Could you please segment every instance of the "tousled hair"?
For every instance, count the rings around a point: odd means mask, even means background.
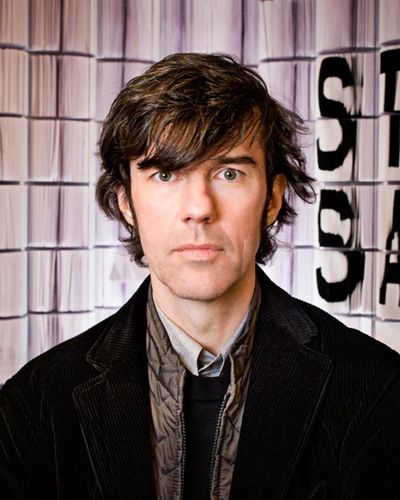
[[[122,239],[128,246],[130,254],[137,264],[142,265],[144,255],[137,226],[126,221],[118,205],[117,190],[123,187],[135,221],[134,204],[130,194],[130,161],[142,157],[141,165],[157,165],[165,171],[182,169],[194,162],[205,159],[221,149],[228,150],[239,144],[251,134],[259,134],[264,148],[267,184],[267,201],[264,207],[260,230],[260,244],[256,256],[257,262],[264,263],[272,256],[276,248],[276,236],[283,224],[291,223],[296,213],[293,204],[293,194],[308,202],[313,201],[315,195],[312,185],[313,179],[305,172],[305,160],[298,141],[298,135],[305,132],[302,119],[270,96],[263,80],[255,71],[240,64],[231,56],[220,54],[179,53],[170,55],[149,67],[143,74],[130,80],[114,101],[103,125],[99,144],[102,163],[102,173],[97,183],[96,192],[97,201],[106,215],[121,222],[129,234]],[[276,220],[272,225],[267,226],[267,207],[274,179],[279,174],[283,174],[287,182],[283,203]]]

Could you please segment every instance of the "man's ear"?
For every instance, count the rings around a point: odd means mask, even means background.
[[[283,198],[287,183],[286,177],[282,174],[277,174],[274,178],[271,196],[268,204],[267,221],[268,226],[274,223],[278,216],[280,210],[282,206]]]
[[[117,196],[118,206],[120,210],[123,215],[125,220],[129,225],[134,226],[133,216],[125,189],[121,184],[116,191]]]

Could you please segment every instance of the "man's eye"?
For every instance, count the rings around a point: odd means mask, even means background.
[[[226,180],[231,181],[236,179],[238,175],[238,173],[236,170],[229,168],[228,168],[223,171],[223,175]]]
[[[172,176],[172,174],[171,172],[159,171],[155,176],[157,179],[163,182],[167,182],[171,180]]]

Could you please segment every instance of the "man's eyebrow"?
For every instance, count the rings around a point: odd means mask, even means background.
[[[160,167],[161,165],[161,161],[156,159],[150,158],[146,158],[142,160],[138,162],[137,161],[137,165],[138,169],[143,169],[155,167]]]
[[[224,164],[249,165],[255,166],[257,164],[253,157],[248,155],[240,155],[236,156],[224,155],[225,156],[221,156],[214,159],[218,165],[219,164],[224,165]]]
[[[219,165],[235,164],[236,165],[249,165],[254,166],[257,164],[253,157],[249,155],[224,155],[212,159]],[[159,168],[162,166],[162,162],[158,159],[154,158],[146,158],[136,163],[139,170],[140,169],[155,168]]]

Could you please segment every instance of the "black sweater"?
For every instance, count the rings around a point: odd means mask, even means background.
[[[211,471],[213,464],[213,451],[217,433],[217,425],[224,398],[229,382],[229,367],[225,367],[223,373],[217,377],[207,377],[195,376],[188,372],[185,381],[184,404],[185,447],[184,482],[184,498],[192,500],[205,500],[209,498],[209,492],[211,481]]]

